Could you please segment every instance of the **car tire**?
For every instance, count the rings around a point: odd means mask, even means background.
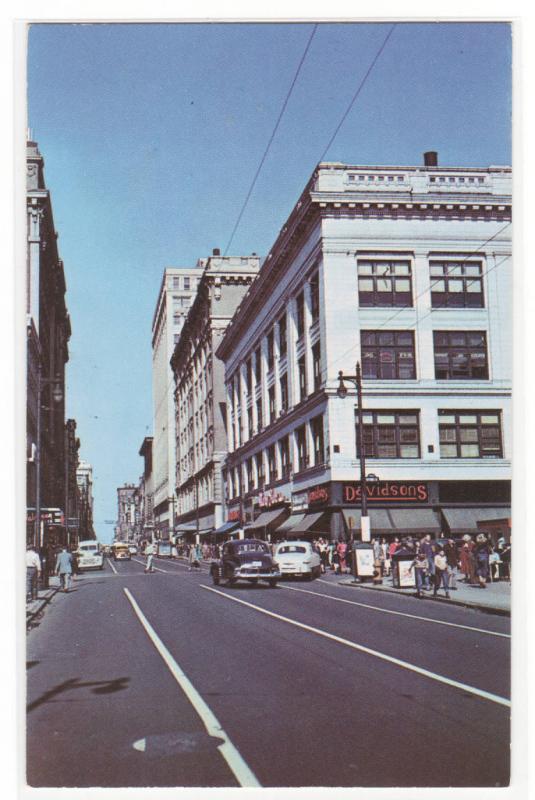
[[[270,578],[268,581],[270,589],[271,588],[276,588],[277,584],[277,579],[275,578]]]
[[[220,584],[220,580],[219,571],[215,569],[212,573],[212,579],[213,585],[217,586]]]
[[[257,578],[252,578],[248,579],[249,583],[253,585],[257,585],[259,581],[259,579]]]
[[[227,581],[227,586],[231,587],[235,585],[237,579],[235,578],[228,578]]]
[[[311,582],[314,576],[313,572],[312,571],[308,573],[304,576],[304,577],[307,582]]]

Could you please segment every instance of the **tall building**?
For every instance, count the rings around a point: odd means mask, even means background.
[[[66,540],[65,514],[66,463],[65,454],[65,368],[69,357],[68,346],[71,330],[65,299],[66,287],[63,264],[59,255],[50,194],[44,182],[44,161],[35,142],[27,141],[27,250],[26,273],[27,389],[27,537],[43,549]]]
[[[76,434],[76,421],[73,419],[68,419],[65,424],[65,461],[66,465],[65,474],[65,524],[67,532],[69,546],[75,547],[79,538],[79,491],[77,481],[77,471],[79,464],[79,455],[80,441]]]
[[[96,538],[93,523],[93,470],[91,464],[85,461],[80,461],[76,471],[76,477],[78,488],[78,507],[79,511],[78,516],[79,521],[78,538],[82,541]]]
[[[237,519],[244,502],[250,531],[265,536],[326,534],[333,539],[360,529],[359,423],[355,385],[346,380],[347,397],[339,396],[338,372],[355,377],[357,361],[362,369],[363,412],[362,429],[367,478],[365,484],[373,536],[435,533],[458,535],[510,520],[511,437],[511,168],[439,167],[435,153],[429,153],[421,166],[367,167],[324,162],[318,166],[226,332],[216,354],[225,361],[229,441],[227,520]]]
[[[154,521],[156,538],[168,538],[173,527],[172,518],[175,501],[174,490],[175,468],[175,421],[173,392],[174,388],[170,360],[198,286],[203,271],[200,263],[194,268],[169,268],[165,269],[153,319],[152,330],[152,378],[153,400],[153,465]]]
[[[216,249],[213,255],[199,264],[204,267],[197,293],[175,348],[171,361],[175,384],[176,434],[176,460],[177,532],[204,532],[219,528],[223,522],[224,490],[222,474],[227,452],[226,421],[226,401],[224,381],[224,365],[215,354],[227,326],[259,270],[260,260],[256,254],[245,257],[222,257]]]
[[[153,495],[153,482],[152,451],[153,437],[145,437],[139,450],[139,454],[143,459],[144,467],[138,489],[139,498],[140,528],[140,539],[152,542],[154,530]]]
[[[115,529],[115,540],[123,542],[133,542],[136,538],[135,536],[138,523],[138,508],[136,495],[138,487],[134,484],[125,484],[117,489],[118,512],[117,521],[117,525]]]

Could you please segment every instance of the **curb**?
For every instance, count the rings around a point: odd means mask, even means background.
[[[427,597],[426,595],[425,599],[444,604],[457,606],[474,609],[494,615],[509,617],[511,616],[511,610],[502,607],[486,605],[448,598],[442,597]],[[367,588],[379,592],[417,599],[412,592],[410,594],[399,590],[376,586],[373,587],[365,583],[359,583],[348,580],[338,581],[339,585],[350,586],[353,588]]]
[[[58,591],[58,587],[53,587],[46,590],[46,595],[33,602],[37,603],[36,607],[31,610],[26,612],[26,623],[27,625],[33,621],[43,610],[50,602],[51,600]]]

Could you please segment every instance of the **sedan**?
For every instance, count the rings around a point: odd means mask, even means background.
[[[311,543],[307,541],[284,541],[277,544],[275,548],[274,557],[279,566],[282,576],[300,576],[310,581],[321,574],[321,559],[319,553],[313,548]]]

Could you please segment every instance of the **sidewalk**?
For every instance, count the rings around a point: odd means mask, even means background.
[[[49,588],[45,589],[39,587],[37,599],[26,604],[26,624],[28,625],[41,613],[52,598],[59,590],[60,586],[60,582],[58,577],[53,576],[49,578]]]
[[[511,584],[507,581],[500,581],[486,584],[486,589],[480,589],[479,586],[466,584],[462,579],[457,581],[457,590],[450,590],[450,600],[444,596],[444,591],[441,587],[438,594],[435,598],[432,591],[423,593],[425,600],[473,608],[499,615],[510,616],[511,610]],[[393,587],[391,577],[382,578],[382,584],[374,584],[370,581],[359,583],[349,576],[339,582],[343,585],[412,597],[417,601],[415,588],[398,589]]]

